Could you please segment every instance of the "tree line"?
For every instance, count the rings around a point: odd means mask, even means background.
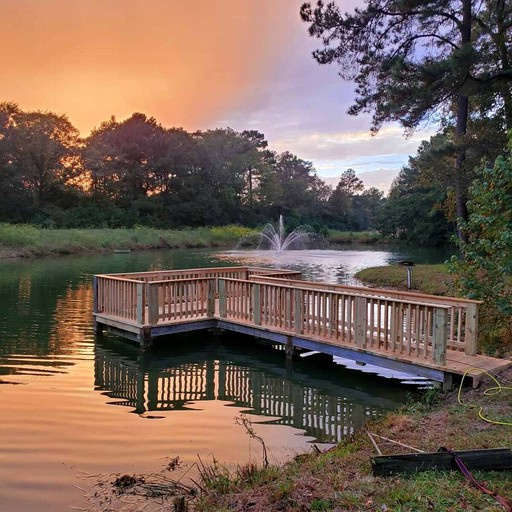
[[[270,150],[263,134],[252,130],[239,132],[225,128],[190,133],[180,128],[165,128],[153,118],[137,112],[123,122],[112,118],[103,123],[86,138],[80,138],[79,133],[66,116],[43,111],[23,111],[16,103],[0,102],[0,191],[3,199],[0,205],[0,222],[29,223],[50,227],[130,227],[136,225],[167,228],[236,224],[254,226],[277,219],[281,213],[286,217],[288,226],[307,224],[346,230],[375,229],[378,225],[378,215],[384,203],[383,193],[375,188],[367,189],[352,169],[343,172],[335,191],[318,177],[312,164],[288,152],[278,153]]]

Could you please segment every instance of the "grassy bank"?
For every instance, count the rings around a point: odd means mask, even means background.
[[[448,265],[444,264],[438,264],[434,265],[419,265],[412,268],[412,288],[423,293],[438,295],[453,295],[454,291],[454,278],[449,272]],[[407,271],[405,267],[400,265],[391,265],[387,266],[369,268],[359,271],[355,276],[363,282],[371,286],[384,288],[407,289]]]
[[[93,252],[105,252],[120,248],[133,250],[167,248],[182,248],[221,247],[234,246],[239,239],[253,231],[248,228],[237,226],[230,226],[192,229],[188,230],[161,230],[144,227],[138,227],[131,229],[67,229],[59,230],[38,228],[30,225],[22,225],[0,224],[0,257],[16,257],[39,256]]]
[[[234,247],[240,239],[249,235],[257,235],[260,230],[232,225],[228,226],[178,230],[162,230],[144,227],[137,227],[129,229],[45,229],[30,225],[0,224],[0,258],[23,257],[32,257],[93,252],[106,252],[121,248],[134,250],[170,248]],[[332,244],[367,243],[376,243],[381,240],[377,233],[369,232],[358,233],[332,231],[327,234],[327,241]]]
[[[496,511],[503,510],[491,496],[485,495],[470,485],[459,472],[425,472],[408,476],[372,477],[371,458],[376,452],[367,434],[368,431],[426,451],[436,451],[443,446],[454,450],[499,447],[510,447],[512,408],[512,387],[495,396],[485,396],[484,389],[463,391],[461,398],[462,406],[457,400],[457,392],[444,396],[440,404],[432,405],[437,396],[430,391],[422,404],[413,404],[379,422],[369,424],[366,431],[360,431],[325,453],[313,453],[299,456],[292,462],[280,468],[241,470],[219,489],[219,481],[213,479],[194,509],[200,511],[244,511],[261,512],[270,510],[293,511],[386,511],[405,512],[477,510]],[[512,500],[512,472],[478,472],[474,475],[494,491]],[[386,444],[381,446],[385,453],[402,453],[410,450]],[[490,422],[478,419],[479,407],[484,407],[485,416]],[[512,371],[506,378],[512,379]]]
[[[365,432],[369,431],[426,451],[437,451],[442,445],[451,449],[471,449],[510,446],[512,409],[512,388],[492,397],[486,396],[483,389],[464,391],[461,396],[462,405],[458,403],[456,391],[442,398],[442,402],[432,407],[431,403],[437,396],[430,392],[422,404],[413,404],[379,422],[368,425],[367,430],[359,432],[326,453],[301,455],[284,467],[270,470],[239,471],[231,481],[231,486],[220,491],[211,485],[195,509],[202,511],[250,511],[257,512],[270,510],[295,511],[400,511],[404,512],[478,510],[494,511],[503,510],[493,499],[471,486],[459,472],[425,472],[408,476],[372,477],[370,459],[377,453]],[[477,472],[475,476],[493,490],[512,500],[512,472]],[[382,447],[385,453],[396,453],[410,450],[397,449],[388,444]],[[479,419],[477,410],[484,406],[485,415],[492,423]],[[508,421],[508,425],[498,424]]]

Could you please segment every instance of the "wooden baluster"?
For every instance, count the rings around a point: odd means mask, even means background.
[[[355,342],[358,347],[362,348],[366,348],[367,338],[367,298],[365,297],[355,296]]]
[[[297,334],[303,334],[303,325],[304,305],[303,290],[295,289],[294,294],[294,329]]]

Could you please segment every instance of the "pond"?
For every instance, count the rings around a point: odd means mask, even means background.
[[[402,405],[409,390],[397,380],[351,370],[320,356],[311,356],[287,365],[283,353],[242,336],[216,336],[208,332],[164,340],[150,353],[143,353],[124,340],[109,335],[95,341],[92,329],[92,275],[104,273],[246,264],[300,269],[309,279],[348,283],[357,269],[407,260],[437,262],[445,260],[447,253],[349,247],[346,251],[289,251],[278,256],[260,251],[244,252],[200,250],[161,251],[56,258],[30,261],[4,261],[0,263],[0,384],[0,511],[42,512],[87,507],[86,496],[98,474],[155,472],[165,466],[169,458],[177,456],[190,466],[200,458],[209,463],[213,457],[231,466],[252,460],[261,463],[261,447],[240,423],[239,418],[246,413],[256,433],[264,439],[271,462],[282,462],[317,445],[328,447],[369,420]]]

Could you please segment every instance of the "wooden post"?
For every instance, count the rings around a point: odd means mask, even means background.
[[[287,360],[288,359],[293,359],[294,351],[293,340],[291,336],[287,336],[285,347],[285,352]]]
[[[256,283],[252,283],[252,289],[253,317],[254,324],[259,326],[262,322],[261,319],[261,303],[260,288],[260,284]]]
[[[477,354],[477,350],[478,342],[477,344],[478,321],[478,304],[472,303],[468,303],[466,309],[465,336],[465,354],[469,356],[473,356]]]
[[[151,332],[151,327],[149,326],[144,326],[140,328],[139,332],[139,336],[140,348],[145,351],[145,350],[149,350],[152,346],[152,341],[153,343]]]
[[[453,375],[450,373],[444,373],[443,376],[443,380],[442,387],[443,391],[450,391],[453,387]]]
[[[218,279],[219,306],[219,313],[221,318],[226,318],[227,316],[227,303],[226,288],[226,284],[224,279]]]
[[[148,325],[156,325],[158,322],[159,313],[158,292],[158,285],[154,285],[150,283],[147,283],[148,289]]]
[[[303,291],[299,289],[294,289],[294,328],[296,333],[301,334],[303,333],[303,316],[304,312],[303,311],[304,307],[303,300]]]
[[[214,279],[210,279],[208,282],[208,292],[207,315],[209,318],[214,317],[215,313],[215,296],[216,288],[215,284],[216,284]]]
[[[365,348],[367,339],[367,301],[366,297],[357,296],[355,299],[355,341],[357,346],[361,348]]]
[[[145,325],[145,314],[146,292],[146,282],[141,282],[136,285],[137,289],[136,320],[138,325]]]
[[[435,308],[433,318],[433,332],[432,341],[434,361],[436,364],[445,365],[446,361],[447,340],[448,314],[447,308]]]
[[[93,276],[93,311],[94,313],[98,313],[99,300],[98,289],[99,284],[98,277],[97,275]]]
[[[103,333],[104,325],[99,322],[95,319],[94,318],[93,326],[93,330],[94,334],[101,336]]]

